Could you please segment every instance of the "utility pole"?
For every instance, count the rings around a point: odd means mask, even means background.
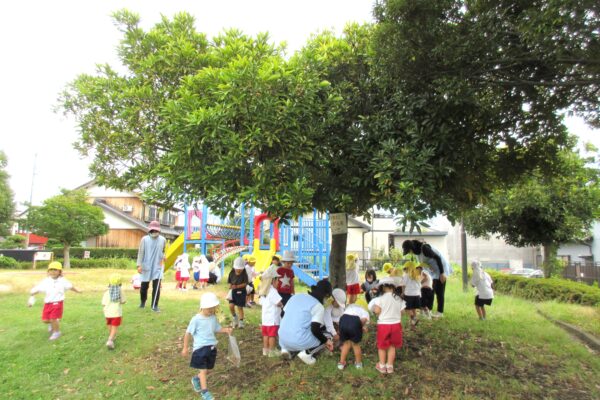
[[[29,209],[32,205],[33,196],[34,182],[36,173],[37,153],[35,153],[34,156],[33,168],[32,175],[31,185],[29,201]],[[26,235],[25,248],[29,247],[30,236],[30,232],[26,230]]]

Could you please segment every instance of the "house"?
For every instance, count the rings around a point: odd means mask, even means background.
[[[158,220],[161,225],[161,233],[168,241],[173,240],[182,233],[184,227],[178,226],[178,217],[182,210],[175,208],[164,208],[144,202],[138,193],[120,191],[104,187],[97,184],[93,180],[76,188],[76,190],[82,189],[86,190],[90,203],[98,206],[103,210],[105,221],[109,228],[108,234],[90,238],[83,244],[87,247],[109,247],[132,248],[138,247],[142,237],[147,234],[148,223],[153,220]]]
[[[560,245],[557,251],[557,257],[562,260],[567,264],[577,263],[586,264],[600,263],[600,221],[595,221],[592,226],[591,236],[586,241],[563,243]]]

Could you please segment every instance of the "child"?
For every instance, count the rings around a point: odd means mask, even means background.
[[[355,254],[349,254],[346,258],[346,293],[348,297],[348,303],[355,303],[357,296],[360,292],[360,288],[358,270],[358,266],[356,262],[358,258]]]
[[[278,275],[275,269],[269,269],[261,275],[261,280],[272,283],[259,293],[259,302],[262,307],[262,321],[263,351],[263,356],[276,357],[281,354],[276,348],[276,339],[278,334],[278,330],[281,318],[282,299],[276,289]]]
[[[378,282],[375,270],[371,269],[368,269],[365,274],[365,282],[361,286],[361,290],[365,293],[365,297],[367,304],[375,297],[377,296],[377,292]]]
[[[246,306],[250,308],[256,304],[254,300],[255,289],[253,280],[258,276],[258,274],[255,269],[256,257],[250,254],[246,261],[245,270],[248,277],[248,290],[247,297]]]
[[[417,267],[421,274],[421,309],[424,316],[428,319],[432,319],[431,312],[433,305],[434,295],[432,285],[432,278],[428,271],[424,270],[423,264],[419,264]]]
[[[183,291],[187,291],[187,283],[190,277],[190,271],[191,267],[189,261],[189,257],[187,253],[185,253],[180,256],[181,260],[179,265],[180,269],[180,289]]]
[[[141,276],[139,273],[135,273],[137,274],[133,275],[130,282],[132,283],[132,288],[135,290],[139,290],[141,287]]]
[[[421,275],[415,263],[410,261],[405,264],[406,273],[403,275],[401,285],[403,288],[403,298],[406,304],[406,309],[410,317],[410,322],[411,330],[415,329],[418,322],[416,315],[417,310],[421,308]]]
[[[369,305],[368,309],[378,316],[377,325],[377,344],[379,361],[376,365],[376,369],[382,374],[389,373],[393,373],[393,366],[396,353],[396,349],[401,347],[403,338],[401,320],[401,313],[404,306],[404,301],[394,293],[396,285],[393,277],[385,277],[379,280],[382,295],[373,299]]]
[[[360,345],[363,333],[367,331],[366,325],[369,321],[369,313],[361,307],[355,304],[348,304],[345,308],[344,314],[341,316],[339,325],[340,335],[340,341],[342,344],[340,360],[337,365],[338,369],[343,370],[346,366],[346,359],[351,347],[355,357],[355,368],[362,369],[362,351]]]
[[[179,291],[182,287],[181,276],[181,264],[183,257],[182,259],[183,254],[177,257],[174,264],[173,268],[175,272],[175,276],[176,284],[175,289]]]
[[[201,257],[199,256],[194,256],[192,262],[192,267],[194,282],[193,286],[193,290],[198,290],[198,286],[200,282],[200,275]]]
[[[228,283],[231,290],[231,298],[229,301],[229,308],[233,318],[233,327],[244,328],[244,307],[246,303],[247,292],[246,287],[248,284],[248,277],[245,270],[243,258],[238,257],[234,261],[233,268],[228,277]],[[239,320],[236,312],[236,306],[239,314]]]
[[[110,350],[114,350],[114,341],[116,338],[118,328],[121,324],[122,320],[122,305],[126,302],[125,297],[122,291],[122,277],[118,274],[112,274],[109,278],[109,284],[108,289],[104,294],[102,300],[102,304],[107,326],[109,331],[108,339],[106,345]]]
[[[207,256],[206,257],[209,263],[209,279],[208,284],[216,284],[220,282],[222,277],[221,270],[221,268],[214,263],[213,258],[211,255]]]
[[[295,260],[294,255],[291,251],[284,251],[283,256],[281,259],[283,265],[276,270],[279,276],[277,284],[277,290],[279,294],[282,298],[282,302],[285,307],[288,301],[295,292],[294,283],[294,279],[295,275],[292,269],[292,266]]]
[[[62,277],[62,266],[60,262],[53,261],[49,264],[47,272],[48,276],[44,279],[30,291],[29,308],[35,303],[35,294],[41,292],[45,292],[44,305],[42,313],[42,322],[49,325],[48,330],[51,334],[48,340],[56,340],[61,336],[59,323],[63,315],[63,305],[66,290],[71,290],[77,293],[83,293],[71,284],[66,278]]]
[[[219,305],[219,300],[215,294],[209,292],[202,295],[200,302],[200,311],[191,320],[186,330],[184,338],[183,348],[181,352],[182,356],[187,357],[190,339],[191,337],[193,341],[193,351],[190,363],[190,367],[201,370],[191,380],[194,391],[199,392],[204,400],[210,400],[214,399],[213,395],[208,391],[207,384],[207,380],[208,370],[213,369],[215,363],[217,352],[217,340],[214,333],[224,333],[231,334],[232,328],[222,328],[218,322],[215,316],[216,309]]]
[[[200,261],[199,272],[199,279],[200,289],[205,289],[208,285],[209,280],[210,276],[210,264],[206,256],[201,254],[200,258],[201,262]]]
[[[335,346],[339,341],[339,321],[344,312],[346,303],[346,294],[342,289],[336,288],[332,292],[331,304],[325,308],[324,319],[324,323],[327,331],[332,338]]]
[[[485,304],[491,306],[494,296],[493,285],[493,281],[489,274],[482,269],[479,261],[473,261],[471,264],[473,271],[471,282],[472,286],[476,289],[475,305],[476,311],[480,320],[486,320]]]

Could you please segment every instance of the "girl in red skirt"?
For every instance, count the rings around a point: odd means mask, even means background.
[[[360,292],[360,287],[358,271],[358,266],[356,262],[358,258],[355,254],[349,254],[346,258],[346,287],[347,303],[352,304],[356,302],[357,296]]]

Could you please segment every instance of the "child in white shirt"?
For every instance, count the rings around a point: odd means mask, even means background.
[[[346,294],[348,298],[348,303],[352,304],[356,302],[356,298],[360,292],[360,287],[358,271],[358,266],[356,262],[358,258],[355,254],[349,254],[346,258]]]
[[[189,261],[189,257],[187,253],[185,253],[181,255],[180,254],[181,260],[179,264],[180,272],[180,279],[181,285],[180,289],[183,291],[187,291],[187,282],[189,281],[190,275],[190,271],[191,267]]]
[[[210,276],[210,263],[205,255],[201,255],[200,258],[201,261],[199,267],[199,275],[200,289],[202,289],[208,286],[208,284]]]
[[[353,350],[355,361],[355,368],[362,369],[362,351],[360,344],[362,338],[363,332],[367,332],[367,325],[369,321],[369,313],[361,307],[355,304],[349,304],[345,307],[344,314],[341,316],[339,325],[340,333],[340,341],[342,344],[340,360],[338,363],[338,369],[343,370],[346,365],[346,359],[351,347]]]
[[[403,335],[401,321],[401,313],[404,306],[404,301],[394,293],[396,286],[394,277],[384,277],[378,282],[382,293],[379,297],[374,298],[369,304],[369,310],[378,316],[377,325],[377,344],[379,361],[376,365],[376,369],[382,374],[394,372],[394,362],[397,348],[401,348],[403,340]]]
[[[126,301],[122,289],[122,277],[118,274],[112,274],[109,278],[109,283],[108,290],[103,294],[102,303],[104,314],[109,332],[109,336],[106,345],[110,350],[114,350],[114,341],[116,338],[118,328],[121,324],[122,320],[122,306]]]
[[[66,290],[71,290],[77,293],[82,292],[71,284],[66,278],[62,277],[62,266],[60,262],[53,261],[48,266],[48,277],[43,280],[30,291],[31,295],[27,306],[31,307],[35,302],[35,294],[41,292],[45,292],[44,305],[42,313],[42,322],[49,325],[48,331],[51,333],[49,340],[56,340],[61,336],[59,322],[62,318],[64,309],[63,305]]]
[[[406,309],[410,317],[410,322],[411,330],[414,330],[418,322],[416,317],[416,313],[421,307],[421,274],[417,267],[417,263],[410,261],[405,263],[405,268],[406,272],[403,276],[400,284],[403,288],[403,299],[406,304]]]
[[[425,318],[432,319],[431,312],[433,305],[434,298],[434,294],[432,286],[433,282],[432,278],[428,271],[424,269],[421,263],[417,268],[421,274],[421,310]]]
[[[479,261],[473,261],[471,264],[473,271],[471,282],[471,285],[476,289],[475,307],[480,320],[486,320],[485,304],[491,306],[494,296],[493,285],[493,281],[489,274],[482,269]]]
[[[346,294],[341,288],[337,288],[332,291],[332,297],[330,298],[331,304],[325,308],[324,317],[324,324],[328,333],[332,338],[335,347],[339,342],[339,322],[341,317],[344,313],[346,301]]]
[[[259,295],[259,302],[262,307],[262,327],[261,327],[263,339],[263,356],[277,357],[281,354],[276,348],[276,342],[278,334],[278,330],[281,320],[282,298],[276,290],[277,279],[279,276],[275,269],[269,269],[260,276],[262,281],[270,282],[269,287],[261,285],[263,290]]]
[[[198,286],[200,282],[200,275],[201,257],[197,256],[193,258],[192,263],[193,276],[194,280],[193,289],[196,290],[198,289]]]

